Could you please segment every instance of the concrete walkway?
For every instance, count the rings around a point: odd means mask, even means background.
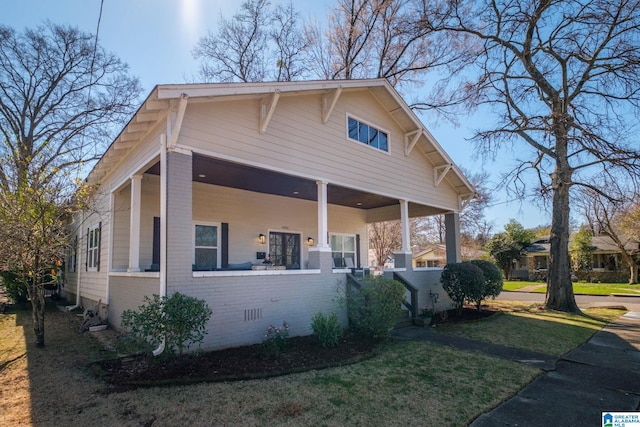
[[[640,411],[640,312],[629,312],[592,336],[589,341],[560,358],[476,341],[442,334],[430,328],[409,327],[396,330],[392,335],[397,339],[424,340],[468,351],[476,351],[496,357],[525,363],[547,371],[511,398],[490,411],[478,417],[471,426],[602,426],[601,413],[608,411]]]

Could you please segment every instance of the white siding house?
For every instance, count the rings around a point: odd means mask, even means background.
[[[408,218],[445,213],[447,229],[447,260],[460,260],[458,216],[461,202],[476,191],[394,89],[383,79],[368,80],[178,85],[157,85],[87,177],[94,192],[92,209],[75,218],[73,228],[77,243],[74,271],[67,271],[64,289],[67,298],[86,306],[100,299],[109,305],[109,323],[119,328],[122,310],[139,307],[145,295],[179,292],[205,299],[213,311],[204,347],[212,349],[261,342],[267,325],[288,322],[294,335],[310,334],[310,318],[318,311],[335,311],[335,298],[352,268],[366,267],[368,250],[367,223],[400,219],[403,226],[402,250],[396,255],[394,274],[418,289],[418,303],[424,305],[439,279],[439,271],[412,269]],[[346,313],[340,311],[341,320],[346,323]]]

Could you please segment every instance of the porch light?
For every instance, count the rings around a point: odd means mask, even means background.
[[[266,242],[266,237],[263,233],[259,234],[258,238],[258,242],[261,244],[265,244]]]
[[[308,237],[307,241],[307,245],[309,246],[313,246],[314,242],[314,239],[312,237]]]

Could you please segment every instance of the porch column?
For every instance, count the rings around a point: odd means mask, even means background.
[[[449,213],[445,215],[445,232],[446,254],[446,259],[447,263],[454,263],[461,262],[462,259],[461,254],[460,228],[459,219],[459,213]]]
[[[166,277],[167,293],[171,294],[178,287],[189,286],[192,281],[193,245],[192,238],[193,234],[192,215],[192,151],[174,147],[167,152],[166,191]]]
[[[317,248],[329,248],[328,239],[328,219],[327,196],[327,183],[323,181],[317,181],[318,217],[318,240]]]
[[[328,219],[327,196],[327,182],[318,180],[317,185],[318,225],[317,229],[318,234],[316,239],[317,245],[309,250],[309,260],[308,265],[310,269],[318,269],[329,272],[332,268],[331,255],[331,249],[328,240]]]
[[[142,174],[136,174],[131,179],[130,213],[129,247],[129,261],[128,272],[139,272],[140,270],[139,260],[140,256],[140,232],[141,210],[141,196]]]
[[[394,254],[394,266],[397,268],[401,268],[412,269],[412,253],[410,243],[410,229],[408,207],[408,200],[400,200],[401,226],[402,247],[400,251]]]

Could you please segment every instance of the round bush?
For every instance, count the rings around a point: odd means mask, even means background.
[[[470,263],[454,263],[445,265],[441,277],[440,281],[445,291],[456,304],[458,312],[461,313],[463,305],[465,301],[476,301],[481,298],[484,286],[484,278],[483,271],[477,266]]]
[[[480,297],[480,299],[475,301],[477,305],[478,310],[480,310],[481,301],[489,297],[493,297],[494,298],[499,295],[503,287],[503,278],[500,269],[492,262],[484,260],[472,260],[467,262],[478,267],[482,270],[484,278],[484,285]]]

